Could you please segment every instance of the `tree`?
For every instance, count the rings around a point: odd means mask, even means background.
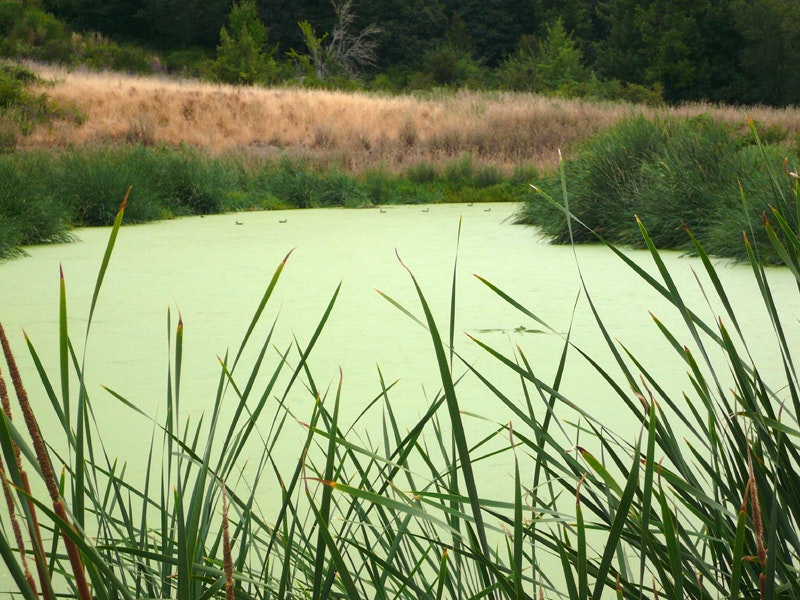
[[[363,5],[360,10],[363,23],[375,23],[383,29],[376,37],[379,47],[377,55],[377,66],[382,69],[400,66],[410,67],[419,65],[426,52],[440,45],[446,35],[448,24],[447,14],[441,0],[374,0]]]
[[[254,0],[243,0],[232,7],[230,14],[230,31],[224,26],[220,33],[220,43],[213,67],[213,73],[218,80],[230,83],[250,84],[267,83],[273,80],[277,74],[278,69],[273,57],[275,49],[267,47],[267,33],[265,25],[258,17]]]
[[[376,65],[378,45],[375,36],[382,31],[377,25],[371,24],[357,33],[353,33],[353,26],[355,19],[351,0],[343,0],[338,2],[334,0],[333,4],[336,17],[336,22],[331,33],[318,37],[314,29],[308,21],[302,21],[298,25],[302,33],[308,53],[304,56],[294,52],[293,56],[302,63],[309,65],[312,69],[317,80],[322,81],[333,75],[338,75],[356,79],[360,68]]]
[[[600,30],[594,45],[595,67],[600,77],[610,80],[617,80],[629,83],[646,84],[647,55],[645,51],[641,28],[642,17],[641,12],[647,4],[636,0],[604,0],[598,4],[597,13]]]
[[[800,104],[800,73],[797,67],[800,57],[800,23],[797,18],[800,8],[800,0],[734,0],[732,13],[735,25],[743,40],[739,50],[741,66],[748,84],[742,99],[747,102],[761,102],[774,105]]]
[[[465,23],[473,44],[471,51],[475,59],[490,67],[495,67],[506,57],[512,53],[522,35],[536,31],[539,22],[536,17],[534,3],[515,0],[447,0],[446,4],[451,14],[458,15]]]
[[[144,0],[139,19],[149,27],[148,35],[153,44],[163,48],[173,48],[177,46],[183,48],[194,46],[213,48],[217,45],[221,29],[231,10],[231,0]]]
[[[589,81],[591,73],[583,64],[583,56],[575,41],[566,31],[561,21],[557,19],[553,24],[546,26],[544,38],[538,39],[531,35],[523,36],[515,53],[502,64],[498,72],[500,86],[520,91],[548,92],[569,95],[576,93],[579,85]]]

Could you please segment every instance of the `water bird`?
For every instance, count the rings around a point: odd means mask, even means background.
[[[284,220],[279,220],[279,223],[287,223],[287,219],[282,219]]]
[[[422,212],[429,212],[429,208],[424,208],[423,207]]]
[[[491,211],[491,207],[489,208],[484,209],[484,212],[489,212]]]
[[[380,213],[386,213],[387,211],[383,209],[380,209]]]
[[[236,220],[235,223],[237,225],[243,225],[243,222]]]
[[[468,206],[471,207],[473,206],[473,203],[469,203]]]

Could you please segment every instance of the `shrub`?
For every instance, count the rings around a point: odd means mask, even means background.
[[[248,84],[261,84],[273,81],[278,73],[278,68],[273,58],[275,49],[268,47],[266,28],[258,17],[255,1],[251,0],[243,0],[234,4],[229,15],[230,29],[223,27],[220,34],[220,44],[217,50],[217,57],[212,68],[212,73],[217,80],[229,83]]]
[[[435,86],[456,87],[480,87],[485,78],[483,66],[466,51],[448,42],[426,52],[422,59],[420,72],[409,78],[409,88],[414,89],[427,89]]]
[[[740,242],[746,223],[766,211],[786,151],[751,146],[733,129],[704,116],[694,118],[652,120],[640,117],[625,120],[582,146],[565,166],[566,177],[572,182],[569,200],[571,213],[587,226],[573,231],[575,242],[595,240],[591,230],[616,243],[641,247],[643,241],[632,217],[638,214],[658,247],[692,251],[693,246],[682,230],[687,227],[716,254],[746,258]],[[558,243],[569,243],[570,236],[561,210],[538,198],[526,203],[517,218],[522,222],[536,223]],[[541,187],[554,196],[559,195],[561,183],[556,177],[541,182]],[[756,237],[767,253],[764,260],[777,260],[762,233]],[[746,211],[742,211],[739,181],[749,198]],[[783,194],[790,192],[783,183]]]
[[[41,174],[47,167],[47,156],[39,154],[31,154],[24,158],[14,155],[0,156],[0,179],[3,183],[0,187],[0,260],[20,253],[19,246],[53,242],[63,242],[69,239],[68,231],[70,222],[68,210],[64,203],[55,197],[52,191],[43,186],[38,176],[31,176],[32,173]]]
[[[436,167],[431,163],[425,161],[421,161],[409,166],[406,170],[406,177],[411,181],[418,184],[427,183],[431,183],[437,179],[438,175]]]

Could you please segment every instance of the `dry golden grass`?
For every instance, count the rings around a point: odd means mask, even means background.
[[[781,127],[794,136],[800,126],[800,111],[794,109],[776,110],[765,108],[738,109],[698,104],[669,109],[653,109],[625,104],[556,99],[527,94],[462,91],[436,97],[398,96],[299,89],[238,87],[156,77],[145,78],[114,73],[71,72],[40,66],[33,66],[45,78],[55,83],[45,91],[58,102],[75,104],[88,116],[84,124],[60,123],[38,129],[25,142],[26,147],[70,147],[102,143],[125,142],[187,144],[218,153],[234,150],[269,156],[281,152],[305,155],[355,171],[379,165],[394,171],[420,161],[441,162],[471,151],[475,159],[508,171],[519,165],[532,165],[544,171],[555,166],[559,149],[569,149],[574,143],[630,114],[654,114],[659,110],[684,115],[707,113],[728,122],[744,124],[750,116],[766,126]]]

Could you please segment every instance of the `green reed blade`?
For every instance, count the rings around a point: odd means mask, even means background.
[[[52,407],[68,438],[71,439],[72,435],[67,419],[60,402],[42,362],[30,338],[25,333],[24,337],[29,353],[32,359],[41,383],[51,404]]]
[[[15,582],[18,592],[27,600],[37,600],[38,597],[31,588],[26,578],[23,570],[17,562],[16,549],[12,547],[6,538],[2,529],[0,529],[0,555],[8,570],[7,572]]]
[[[560,538],[554,535],[554,539],[561,563],[563,576],[565,580],[567,595],[570,598],[580,598],[576,584],[570,560],[569,552],[567,548]]]
[[[89,311],[86,330],[86,337],[88,335],[94,313],[102,284],[105,276],[122,222],[125,209],[129,196],[131,188],[129,187],[115,218],[96,280]]]
[[[625,488],[621,495],[614,519],[611,525],[603,554],[598,569],[592,594],[593,600],[599,600],[602,595],[603,586],[607,584],[606,579],[623,530],[625,526],[629,511],[638,487],[639,464],[640,458],[640,446],[638,441],[634,453],[633,458]]]
[[[380,290],[376,290],[377,293],[395,307],[412,320],[422,327],[427,329],[426,324],[398,302],[391,297]]]
[[[738,513],[734,543],[731,568],[730,591],[730,598],[733,600],[738,600],[742,577],[742,566],[745,559],[744,554],[744,547],[746,535],[747,519],[746,511],[743,507]]]
[[[642,497],[640,551],[640,570],[639,585],[642,586],[644,582],[645,560],[646,538],[650,529],[651,507],[655,466],[655,446],[657,434],[657,424],[658,420],[655,401],[650,401],[648,408],[648,434],[644,468],[644,482],[642,490]]]
[[[578,597],[582,599],[588,598],[589,591],[587,557],[588,549],[586,537],[586,530],[580,498],[580,493],[578,492],[575,505],[576,515],[576,562]],[[580,483],[578,487],[580,490]]]
[[[63,268],[60,267],[59,288],[59,357],[61,384],[61,401],[62,405],[61,409],[64,419],[62,425],[67,432],[71,427],[70,420],[70,402],[69,367],[68,340],[67,308],[65,282]]]
[[[320,597],[325,564],[325,552],[326,546],[325,537],[330,535],[327,528],[330,521],[332,490],[330,486],[324,485],[322,491],[322,498],[319,511],[315,510],[315,514],[318,518],[319,527],[314,575],[313,593],[314,597]],[[334,477],[336,454],[336,436],[343,378],[340,369],[340,376],[334,403],[334,408],[329,431],[330,432],[326,454],[327,458],[323,477],[325,481],[333,481]]]
[[[315,518],[321,538],[321,542],[327,549],[330,554],[336,568],[336,573],[340,580],[346,592],[349,599],[355,600],[361,597],[361,596],[350,574],[350,570],[348,566],[340,552],[334,539],[328,528],[327,521],[317,508],[310,495],[308,497],[311,509]],[[318,564],[315,570],[315,577],[318,570],[321,571]],[[317,561],[319,561],[319,552],[317,555]]]
[[[515,481],[514,490],[514,521],[513,544],[513,563],[514,593],[515,597],[519,599],[524,598],[522,568],[523,570],[523,516],[522,487],[518,460],[515,454],[514,461],[514,483]]]
[[[49,519],[58,530],[58,534],[67,536],[78,548],[82,558],[85,562],[85,566],[95,568],[102,576],[104,585],[115,593],[120,595],[127,600],[134,600],[128,591],[127,587],[119,580],[106,560],[98,554],[97,549],[87,543],[88,536],[74,529],[71,524],[67,523],[46,504],[32,496],[25,494],[26,498],[33,502],[40,511]],[[55,552],[51,552],[51,558],[55,558]],[[99,590],[95,590],[96,595]]]
[[[678,598],[683,597],[683,573],[679,545],[680,544],[672,511],[670,509],[663,489],[659,486],[658,499],[661,511],[661,525],[668,553],[669,561],[669,567],[672,580],[674,597]],[[666,581],[662,582],[666,585]]]
[[[249,324],[241,342],[233,363],[231,371],[235,369],[251,335],[255,328],[275,288],[283,270],[287,262],[293,251],[292,249],[283,259],[274,272],[270,281]]]
[[[578,450],[583,458],[596,474],[599,475],[608,488],[610,488],[620,498],[623,494],[623,490],[602,463],[595,458],[592,454],[580,446]]]
[[[452,428],[454,441],[457,447],[462,471],[467,488],[481,546],[486,555],[491,554],[482,517],[476,483],[470,460],[469,449],[461,418],[458,401],[444,348],[432,314],[420,287],[411,271],[403,265],[410,275],[425,315],[428,328],[434,348],[445,395]]]
[[[437,588],[435,596],[436,600],[442,600],[445,584],[447,577],[447,557],[448,553],[446,548],[442,553],[440,564],[437,580]]]
[[[545,327],[547,331],[560,335],[560,334],[547,323],[516,300],[498,287],[479,275],[474,275],[479,281],[485,285],[498,296],[508,303],[543,327]]]
[[[449,333],[450,365],[451,371],[453,366],[455,326],[456,316],[456,287],[458,270],[457,270],[459,250],[463,217],[459,217],[458,227],[456,239],[456,247],[454,257],[450,304],[449,327]]]

